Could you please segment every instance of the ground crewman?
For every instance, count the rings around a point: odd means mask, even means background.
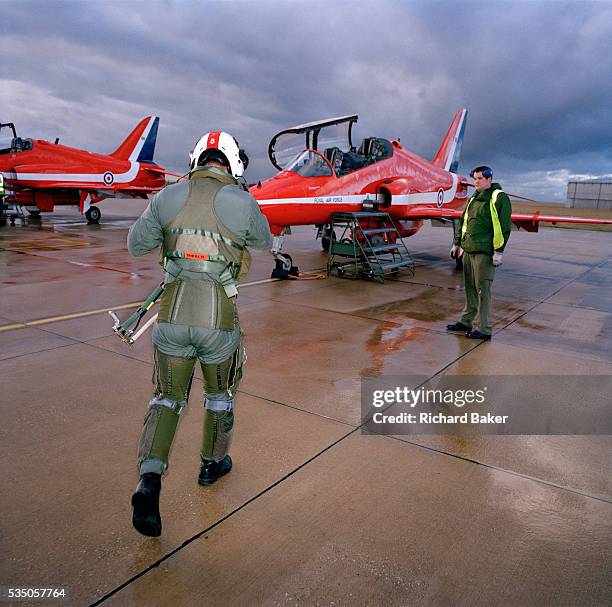
[[[247,247],[262,250],[269,248],[271,239],[268,223],[254,198],[240,184],[248,159],[232,136],[224,132],[209,132],[198,141],[191,155],[189,178],[168,186],[158,193],[128,233],[128,249],[135,256],[143,255],[161,245],[166,287],[160,299],[158,320],[153,329],[154,359],[154,395],[149,402],[139,443],[138,462],[140,481],[132,498],[134,527],[144,535],[157,536],[161,533],[159,502],[162,475],[167,471],[169,453],[181,413],[187,403],[196,360],[200,361],[203,377],[205,410],[199,484],[209,485],[231,470],[232,460],[228,454],[234,421],[233,402],[242,374],[244,353],[236,306],[236,281],[248,271],[250,256]]]
[[[478,166],[469,174],[473,179],[476,191],[468,201],[460,222],[451,251],[451,256],[456,258],[460,246],[463,250],[463,270],[466,302],[460,321],[446,326],[449,331],[465,331],[468,338],[487,340],[491,339],[492,331],[490,316],[491,300],[491,289],[496,267],[502,264],[502,255],[510,235],[512,210],[510,201],[498,183],[492,183],[493,170],[486,166]],[[472,322],[478,314],[479,331],[472,328]]]

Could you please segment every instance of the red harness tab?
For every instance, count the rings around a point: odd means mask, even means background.
[[[210,258],[208,254],[203,254],[191,252],[185,252],[183,256],[187,259],[206,260]]]
[[[213,148],[218,149],[219,142],[220,132],[211,132],[209,135],[207,143],[207,149]]]

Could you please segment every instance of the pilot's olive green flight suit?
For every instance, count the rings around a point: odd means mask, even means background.
[[[491,335],[492,331],[490,316],[492,284],[495,274],[492,258],[494,250],[502,253],[509,239],[511,228],[511,202],[498,183],[493,183],[491,187],[481,192],[476,192],[469,200],[461,219],[454,244],[463,248],[463,267],[466,302],[460,322],[471,329],[474,318],[478,315],[479,331],[485,335]]]
[[[143,255],[161,244],[166,286],[160,301],[158,320],[153,329],[154,357],[154,394],[149,403],[139,444],[138,462],[140,474],[165,472],[168,466],[168,457],[181,412],[187,403],[196,359],[200,362],[204,381],[205,411],[201,454],[203,459],[221,462],[229,449],[233,424],[233,400],[241,378],[244,353],[236,306],[236,280],[247,272],[250,258],[247,247],[263,250],[269,247],[271,238],[268,223],[254,198],[239,186],[229,173],[213,167],[196,167],[188,179],[166,187],[155,196],[148,207],[128,232],[128,249],[134,255]]]

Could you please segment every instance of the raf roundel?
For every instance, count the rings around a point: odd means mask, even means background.
[[[106,185],[111,185],[114,181],[114,175],[110,172],[105,172],[103,176],[103,180]]]
[[[437,195],[437,206],[440,207],[443,205],[444,201],[444,190],[441,188],[440,188]]]

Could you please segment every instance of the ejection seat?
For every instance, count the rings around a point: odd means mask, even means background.
[[[386,139],[370,137],[372,138],[365,138],[362,142],[359,149],[359,154],[366,158],[366,164],[370,164],[391,157],[393,153],[392,144]]]
[[[347,174],[362,168],[367,164],[366,157],[358,153],[353,146],[350,151],[343,154],[342,173]]]
[[[362,142],[358,150],[358,154],[365,157],[365,158],[369,158],[371,155],[372,146],[375,138],[365,138]]]
[[[336,175],[340,176],[344,173],[342,169],[344,153],[337,147],[332,147],[326,149],[324,153],[325,156],[330,163]]]

